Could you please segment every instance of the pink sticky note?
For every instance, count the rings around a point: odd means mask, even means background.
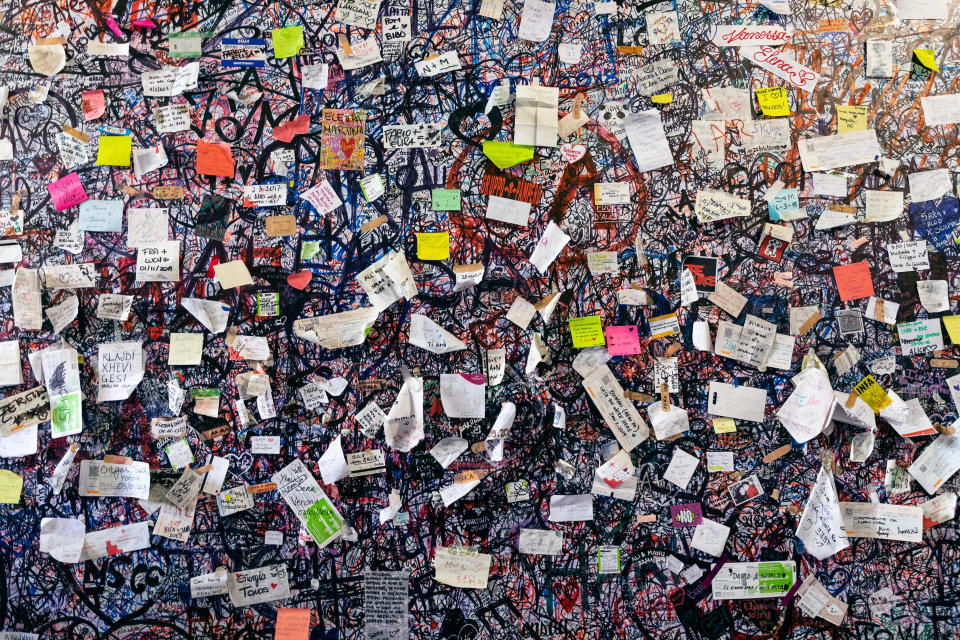
[[[54,182],[47,185],[48,190],[55,206],[59,212],[86,201],[88,197],[85,191],[77,173],[73,172],[62,178]]]
[[[103,90],[96,90],[85,91],[81,93],[82,103],[82,108],[86,121],[93,120],[102,116],[105,110],[105,96]]]
[[[610,356],[630,355],[640,353],[641,347],[639,340],[639,333],[636,325],[623,325],[621,326],[608,326],[604,328],[607,349]]]

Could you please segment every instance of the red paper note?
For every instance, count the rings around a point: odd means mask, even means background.
[[[874,288],[868,262],[863,261],[852,264],[832,267],[839,295],[842,301],[851,301],[875,295]]]
[[[82,108],[84,115],[86,121],[91,121],[102,116],[105,110],[105,97],[102,90],[91,90],[82,92],[81,96],[82,100]]]
[[[290,608],[284,608],[280,607],[277,611],[274,640],[308,640],[310,625],[310,615],[311,611],[308,609]]]
[[[81,182],[77,173],[74,172],[46,186],[47,187],[57,211],[61,211],[86,201],[88,197]]]
[[[641,352],[641,346],[639,340],[639,333],[636,325],[625,325],[621,326],[608,326],[604,328],[607,349],[610,356],[629,355],[636,354]]]
[[[234,177],[235,167],[230,145],[226,143],[209,143],[199,139],[197,143],[197,173],[203,175],[226,177]]]
[[[291,142],[295,135],[306,133],[309,129],[310,125],[310,115],[307,113],[299,116],[293,120],[277,126],[273,128],[273,137],[283,142]]]

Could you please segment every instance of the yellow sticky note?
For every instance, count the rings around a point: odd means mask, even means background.
[[[520,163],[532,160],[534,156],[534,146],[518,145],[511,142],[493,141],[483,141],[483,152],[499,169],[505,169]]]
[[[271,30],[274,50],[274,57],[278,59],[291,57],[296,55],[304,46],[303,30],[302,25]]]
[[[837,114],[838,118],[837,133],[840,134],[851,132],[867,130],[867,124],[868,108],[864,105],[837,105]]]
[[[23,479],[19,474],[4,469],[0,471],[0,503],[13,504],[19,503],[23,485]]]
[[[651,98],[652,102],[659,104],[668,104],[672,102],[672,92],[666,92],[666,93],[655,95]]]
[[[716,434],[731,433],[736,432],[736,424],[734,419],[725,417],[712,417],[712,423]]]
[[[944,323],[948,332],[950,339],[953,344],[960,344],[960,315],[953,315],[951,316],[947,316],[941,317]]]
[[[914,58],[920,65],[929,70],[937,72],[939,71],[936,61],[934,51],[926,49],[914,49],[913,54]]]
[[[880,410],[887,407],[892,401],[889,396],[875,380],[872,376],[868,375],[855,386],[854,391],[875,413],[879,413]]]
[[[417,233],[417,254],[419,259],[424,260],[443,260],[450,257],[449,238],[449,232],[437,232],[435,233]]]
[[[763,115],[777,117],[791,115],[788,102],[788,98],[786,89],[782,87],[771,87],[767,88],[757,88],[756,93]]]
[[[120,136],[104,135],[99,137],[99,144],[97,160],[97,165],[116,166],[130,166],[131,162],[132,136]]]
[[[605,341],[602,323],[601,316],[597,315],[569,319],[569,324],[574,348],[583,348],[595,346],[605,346]]]

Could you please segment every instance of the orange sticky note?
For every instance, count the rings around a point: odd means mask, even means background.
[[[197,173],[202,175],[226,177],[235,177],[235,167],[230,145],[226,143],[211,143],[201,140],[197,141]]]
[[[311,612],[309,609],[291,608],[286,608],[280,607],[277,611],[274,640],[308,640],[310,625],[310,617]]]
[[[852,264],[833,267],[833,272],[840,297],[842,301],[850,301],[876,295],[874,289],[868,261],[862,261]]]

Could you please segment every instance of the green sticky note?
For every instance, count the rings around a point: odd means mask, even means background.
[[[307,241],[303,243],[301,250],[301,259],[305,260],[309,260],[319,253],[320,246],[318,241]]]
[[[304,46],[303,31],[303,26],[297,26],[281,28],[272,30],[272,36],[274,51],[274,57],[278,59],[291,57],[296,55]]]
[[[491,141],[484,141],[483,146],[483,152],[499,169],[505,169],[520,163],[532,160],[534,156],[534,146],[517,145],[511,142]]]
[[[786,593],[791,589],[795,581],[794,574],[794,569],[792,563],[780,562],[758,562],[759,593],[763,594],[778,593]]]
[[[97,165],[114,166],[130,166],[131,162],[132,140],[132,136],[114,136],[107,135],[99,137],[99,144],[97,160]]]
[[[583,348],[595,346],[605,346],[605,340],[601,317],[597,315],[569,319],[569,324],[574,348]]]
[[[936,61],[934,51],[926,49],[914,49],[913,54],[914,58],[920,65],[929,70],[937,72],[939,71]]]
[[[437,211],[461,211],[461,192],[457,189],[432,189],[432,210]]]
[[[339,532],[345,522],[325,496],[304,511],[304,518],[306,527],[316,543],[322,547],[334,536]]]

